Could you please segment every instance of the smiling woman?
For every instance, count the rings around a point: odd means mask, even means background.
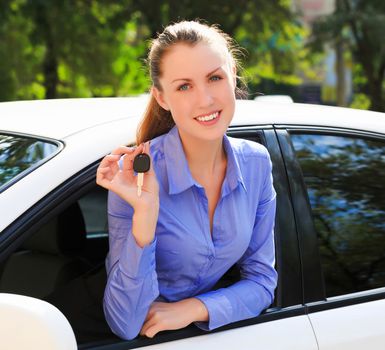
[[[273,230],[275,218],[275,193],[272,183],[272,169],[269,154],[264,146],[251,141],[229,138],[225,134],[235,112],[237,69],[232,40],[217,28],[194,22],[181,22],[169,26],[153,42],[148,56],[152,81],[151,98],[138,133],[138,148],[119,147],[101,161],[97,174],[97,183],[109,190],[108,212],[109,216],[109,253],[106,261],[108,280],[104,297],[104,309],[107,321],[113,332],[123,338],[132,339],[139,334],[151,337],[161,331],[183,328],[192,323],[205,330],[211,330],[229,323],[257,316],[273,302],[277,279]],[[141,152],[150,155],[153,164],[145,174],[141,195],[137,194],[137,182],[133,168],[133,161]],[[241,279],[227,288],[213,288],[234,264],[239,266]]]

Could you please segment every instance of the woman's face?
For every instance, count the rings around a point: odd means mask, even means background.
[[[160,105],[165,109],[170,110],[182,140],[189,138],[211,141],[222,139],[233,116],[235,107],[235,68],[232,63],[229,56],[222,47],[200,43],[194,46],[183,44],[176,44],[171,49],[162,59],[161,67],[162,75],[160,79],[162,90],[153,89],[154,95]]]

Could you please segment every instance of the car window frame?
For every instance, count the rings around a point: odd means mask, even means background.
[[[276,290],[276,296],[275,307],[285,307],[302,304],[303,300],[302,276],[301,265],[299,250],[298,236],[290,192],[288,190],[289,186],[287,174],[277,136],[272,125],[252,125],[254,126],[230,127],[228,134],[230,136],[242,135],[240,137],[249,139],[256,141],[256,136],[261,139],[268,150],[272,162],[273,170],[273,184],[277,194],[277,209],[275,227],[275,236],[276,254],[278,277],[278,286]],[[285,293],[281,292],[285,289]]]
[[[63,150],[65,146],[64,142],[51,138],[40,136],[33,135],[17,132],[13,132],[7,131],[0,129],[0,134],[5,135],[25,138],[28,139],[33,139],[44,142],[56,145],[57,147],[55,151],[45,158],[35,163],[31,166],[15,176],[11,180],[0,186],[0,194],[5,191],[17,182],[41,166],[55,157]]]
[[[287,190],[287,185],[281,184],[288,182],[279,144],[276,134],[272,126],[260,125],[262,126],[230,127],[228,136],[240,136],[248,138],[261,137],[269,151],[275,171],[275,184],[278,195],[278,206],[286,208],[278,217],[277,225],[283,233],[284,228],[291,227],[290,234],[279,235],[276,241],[278,259],[284,254],[284,259],[281,263],[282,270],[279,274],[286,277],[280,281],[283,287],[278,296],[281,300],[276,307],[270,308],[257,317],[233,323],[219,328],[209,333],[216,333],[226,330],[238,328],[306,314],[306,309],[303,304],[302,283],[303,278],[300,265],[298,235],[294,219],[290,196]],[[90,190],[95,184],[95,174],[100,160],[85,168],[48,194],[3,231],[3,235],[0,238],[0,262],[12,253],[26,239],[34,232],[65,208],[69,203],[75,201]],[[128,341],[117,339],[111,339],[78,345],[79,349],[129,349],[207,334],[207,332],[192,325],[180,330],[163,332],[152,339],[141,337]],[[285,298],[285,291],[290,288],[291,297]],[[288,240],[294,240],[294,244],[287,246]]]

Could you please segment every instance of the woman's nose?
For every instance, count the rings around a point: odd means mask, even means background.
[[[197,100],[199,101],[197,101],[200,107],[206,107],[212,105],[214,100],[213,95],[211,89],[207,86],[201,86],[197,88],[197,95],[198,93]]]

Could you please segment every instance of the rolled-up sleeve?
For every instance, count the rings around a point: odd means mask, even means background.
[[[274,190],[272,181],[271,162],[269,157],[267,157],[263,185],[256,212],[252,235],[248,248],[242,257],[238,262],[241,274],[241,280],[230,286],[198,295],[195,297],[203,302],[208,310],[209,316],[209,322],[197,322],[196,325],[200,328],[206,330],[211,330],[229,323],[258,316],[262,311],[272,304],[274,297],[274,292],[277,282],[277,273],[274,267],[275,261],[274,228],[276,205],[276,194]]]
[[[114,193],[110,192],[108,200],[109,238],[110,247],[106,262],[108,278],[104,296],[104,311],[106,319],[112,331],[121,338],[128,339],[134,339],[139,333],[152,302],[158,297],[159,293],[155,262],[156,239],[148,245],[142,248],[137,244],[131,230],[132,224],[133,209],[124,201]]]

